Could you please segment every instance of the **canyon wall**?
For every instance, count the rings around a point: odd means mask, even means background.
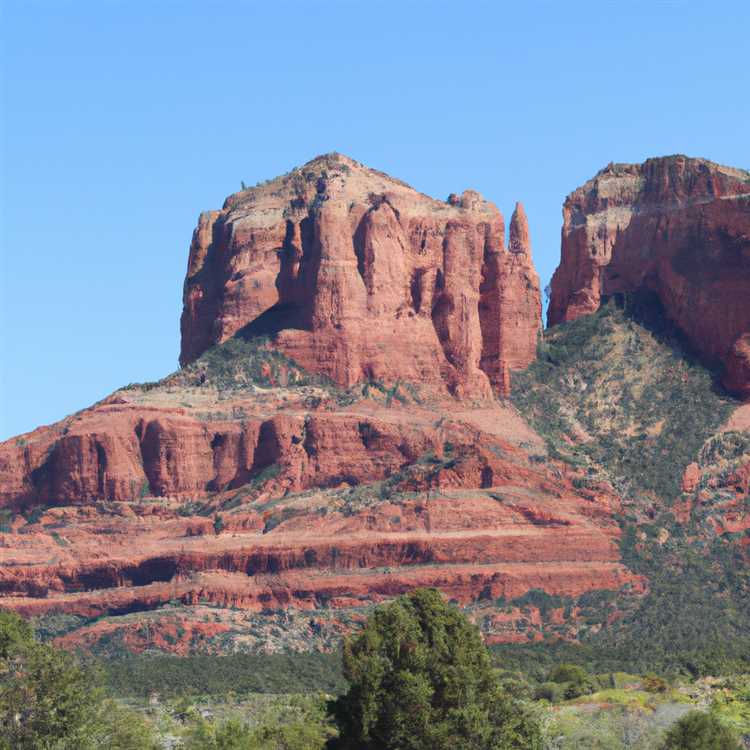
[[[247,407],[241,419],[215,419],[178,406],[146,406],[116,398],[56,425],[39,429],[22,438],[0,444],[0,505],[20,508],[93,503],[98,500],[137,501],[143,497],[197,498],[243,486],[272,465],[279,475],[279,491],[298,491],[310,487],[379,480],[431,450],[439,450],[437,432],[425,425],[395,424],[372,415],[305,412],[279,413],[269,417],[253,415]]]

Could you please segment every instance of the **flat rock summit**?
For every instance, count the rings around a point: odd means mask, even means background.
[[[681,524],[701,542],[750,529],[746,506],[750,476],[750,385],[750,174],[699,159],[664,157],[636,165],[610,165],[565,200],[561,263],[552,280],[547,332],[542,330],[540,284],[532,261],[529,222],[517,203],[506,235],[503,217],[494,205],[471,189],[440,202],[341,154],[326,154],[276,179],[229,196],[222,209],[201,214],[191,242],[184,289],[179,370],[157,382],[128,385],[87,409],[0,444],[0,605],[34,617],[45,633],[64,645],[106,654],[149,650],[184,654],[329,649],[364,620],[373,605],[418,586],[436,586],[470,613],[489,642],[527,642],[552,637],[574,640],[621,621],[649,591],[649,577],[623,557],[629,543],[671,545]],[[659,447],[669,419],[634,424],[614,381],[589,381],[566,363],[590,342],[605,341],[600,348],[621,383],[643,347],[673,357],[665,338],[635,322],[601,314],[646,293],[711,374],[720,407],[690,456]],[[611,412],[627,410],[629,427],[611,432],[663,457],[677,480],[674,497],[634,489],[590,447],[607,419],[581,419],[573,412],[599,389],[611,395]],[[633,400],[654,409],[679,397],[660,389],[664,373],[652,372],[640,362]],[[694,370],[676,361],[668,375],[680,388]],[[545,407],[552,389],[569,398]],[[656,527],[667,506],[672,525]],[[591,601],[607,603],[592,616]]]

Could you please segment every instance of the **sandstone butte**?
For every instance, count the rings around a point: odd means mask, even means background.
[[[338,154],[323,156],[275,181],[229,197],[222,210],[202,214],[191,245],[182,319],[181,365],[189,364],[206,349],[240,332],[275,335],[275,346],[309,370],[324,374],[345,387],[365,379],[391,382],[398,379],[440,385],[459,397],[490,397],[493,387],[507,392],[507,370],[525,368],[535,357],[541,312],[538,278],[532,263],[527,220],[522,206],[518,204],[511,220],[509,247],[505,247],[503,218],[495,206],[470,189],[444,203],[421,194],[405,184]]]
[[[650,159],[642,164],[611,164],[567,197],[564,205],[561,262],[552,279],[548,323],[554,325],[596,311],[602,298],[623,293],[644,290],[657,293],[667,315],[679,326],[699,354],[711,365],[723,365],[725,387],[742,397],[750,397],[750,173],[699,159],[675,156]]]
[[[518,204],[511,221],[507,248],[499,210],[470,190],[441,203],[341,155],[322,156],[282,177],[230,196],[221,211],[202,213],[190,247],[182,320],[181,370],[158,382],[126,386],[90,408],[0,444],[0,507],[7,509],[0,537],[0,603],[36,618],[66,646],[105,651],[113,645],[134,651],[155,648],[176,653],[329,649],[377,603],[419,585],[437,586],[471,613],[489,641],[526,641],[550,634],[574,639],[582,616],[575,599],[593,590],[641,594],[648,583],[621,563],[619,549],[621,500],[609,484],[581,482],[581,470],[549,456],[544,442],[506,400],[510,372],[533,361],[540,329],[540,299],[525,213]],[[572,243],[585,214],[572,208],[576,199],[587,205],[590,186],[566,202],[563,261],[554,281],[552,323],[594,310],[603,288],[577,280],[602,277],[585,234]],[[726,233],[717,223],[708,247],[721,254]],[[682,227],[672,201],[652,209]],[[696,490],[700,469],[686,470],[685,492]],[[559,598],[543,609],[534,602],[540,591]],[[701,167],[685,184],[712,184]],[[607,173],[639,174],[645,167],[610,167]],[[706,166],[734,186],[732,171]],[[726,199],[726,216],[745,198]],[[611,188],[624,206],[627,190]],[[637,214],[635,203],[615,215]],[[599,193],[591,205],[610,205]],[[715,267],[709,283],[726,275]]]

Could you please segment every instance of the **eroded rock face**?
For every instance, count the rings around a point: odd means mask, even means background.
[[[548,322],[551,326],[598,310],[601,298],[620,293],[646,290],[657,294],[668,316],[681,328],[707,361],[725,365],[725,385],[739,395],[750,396],[750,173],[698,159],[676,156],[646,160],[642,165],[611,164],[567,198],[563,209],[562,258],[552,280]]]
[[[501,615],[494,602],[515,599],[536,588],[572,600],[590,590],[604,589],[639,594],[646,583],[621,564],[619,547],[621,502],[608,485],[582,487],[576,469],[528,454],[544,447],[508,404],[472,408],[447,397],[443,403],[396,405],[365,399],[337,408],[333,401],[306,412],[307,392],[284,391],[270,404],[266,392],[222,393],[223,398],[168,386],[146,390],[130,389],[64,422],[0,445],[3,467],[22,466],[17,475],[3,474],[3,500],[38,509],[34,517],[12,516],[11,529],[0,530],[0,605],[30,616],[70,615],[73,631],[60,641],[63,645],[96,649],[114,633],[122,633],[124,649],[158,648],[179,653],[226,650],[225,626],[204,633],[206,642],[177,642],[171,636],[174,616],[201,623],[210,604],[214,617],[242,618],[232,637],[257,649],[289,649],[296,641],[288,623],[304,614],[304,648],[332,647],[310,622],[325,619],[335,632],[345,632],[355,612],[419,586],[435,586],[466,607],[482,607],[477,616],[492,642],[538,637],[549,628],[573,638],[580,621],[575,611],[558,621],[528,623],[528,608]],[[284,637],[277,643],[258,633],[283,611]],[[147,621],[154,640],[134,641],[124,635]],[[215,416],[218,407],[239,416],[233,419]],[[202,407],[169,405],[189,399]]]
[[[38,430],[24,438],[0,444],[0,504],[24,509],[36,505],[64,505],[87,504],[98,500],[136,501],[145,496],[181,498],[201,498],[218,491],[240,487],[271,466],[280,476],[280,491],[297,491],[311,487],[348,482],[376,481],[431,450],[439,449],[437,432],[424,425],[392,424],[376,417],[351,414],[304,413],[249,416],[241,420],[217,420],[190,414],[179,408],[146,408],[133,404],[106,404],[93,408],[65,426],[58,424]]]
[[[273,335],[275,345],[312,372],[323,373],[345,387],[362,380],[407,381],[440,385],[459,397],[489,397],[493,387],[506,392],[508,370],[526,367],[534,358],[541,313],[538,279],[532,264],[527,220],[520,205],[513,216],[510,247],[504,245],[504,221],[497,208],[472,190],[443,203],[426,197],[403,183],[335,153],[318,158],[280,178],[229,197],[222,210],[203,213],[193,236],[184,293],[181,364],[188,364],[208,348],[238,333]]]
[[[230,197],[222,210],[202,214],[193,238],[183,299],[181,371],[155,383],[131,386],[60,422],[0,444],[0,606],[67,625],[60,644],[97,650],[117,641],[128,650],[207,651],[333,648],[369,607],[418,586],[435,586],[472,612],[489,641],[527,641],[548,634],[574,639],[583,620],[575,601],[586,592],[606,589],[638,597],[647,583],[624,565],[619,550],[621,502],[610,484],[583,482],[579,470],[549,456],[544,442],[498,394],[508,393],[510,370],[526,367],[534,358],[540,321],[539,285],[531,260],[528,224],[521,204],[513,211],[506,248],[503,218],[495,207],[470,190],[442,204],[342,156],[321,157],[269,184]],[[513,601],[540,589],[565,601],[550,614]],[[329,376],[343,389],[308,371]]]
[[[620,501],[609,485],[582,487],[577,470],[539,455],[545,445],[508,403],[468,404],[445,395],[443,399],[393,398],[369,386],[359,387],[360,397],[321,385],[261,386],[249,384],[221,390],[208,381],[196,385],[196,373],[172,375],[159,383],[123,388],[101,403],[57,423],[0,444],[0,507],[8,508],[0,534],[0,606],[42,618],[64,614],[73,631],[59,642],[72,647],[103,648],[116,633],[124,648],[223,652],[232,638],[255,649],[332,648],[364,609],[417,586],[435,586],[466,607],[476,607],[488,640],[510,641],[553,632],[573,638],[580,621],[573,606],[570,617],[529,624],[527,607],[500,616],[495,600],[512,600],[535,588],[573,601],[584,592],[605,588],[637,596],[645,582],[622,565],[618,542]],[[197,641],[174,641],[173,628],[196,634]],[[144,622],[149,622],[147,641],[132,639]],[[205,606],[211,605],[214,628],[204,629]]]

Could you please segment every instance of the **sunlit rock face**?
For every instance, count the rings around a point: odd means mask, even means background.
[[[679,326],[706,361],[724,365],[724,383],[732,392],[750,397],[750,173],[698,159],[676,156],[646,160],[643,164],[611,164],[569,196],[563,207],[562,258],[552,280],[548,323],[554,325],[597,310],[603,298],[620,293],[646,290],[657,294],[668,316]]]
[[[528,225],[522,205],[517,207],[511,223],[510,247],[505,247],[503,218],[495,206],[471,190],[442,202],[425,196],[401,182],[339,154],[322,156],[286,175],[228,198],[222,210],[203,213],[193,236],[184,293],[181,364],[190,363],[206,349],[238,333],[272,335],[274,345],[308,369],[326,375],[345,387],[362,380],[407,381],[440,385],[458,397],[489,397],[493,388],[506,393],[509,370],[526,367],[534,358],[541,314],[539,284],[531,259]]]
[[[0,444],[0,605],[51,624],[59,644],[104,654],[155,649],[175,653],[331,649],[378,603],[419,586],[434,586],[472,613],[489,642],[540,640],[546,633],[573,639],[584,622],[575,598],[602,589],[639,597],[647,583],[623,563],[619,549],[621,500],[609,483],[582,482],[579,470],[547,455],[547,445],[506,399],[511,373],[534,360],[540,325],[539,285],[531,260],[528,222],[521,204],[514,209],[506,247],[504,221],[495,207],[471,190],[439,202],[345,157],[330,154],[257,188],[230,197],[222,210],[202,214],[192,239],[182,314],[182,369],[158,382],[130,385],[75,415]],[[553,610],[514,600],[541,590],[556,599]]]

